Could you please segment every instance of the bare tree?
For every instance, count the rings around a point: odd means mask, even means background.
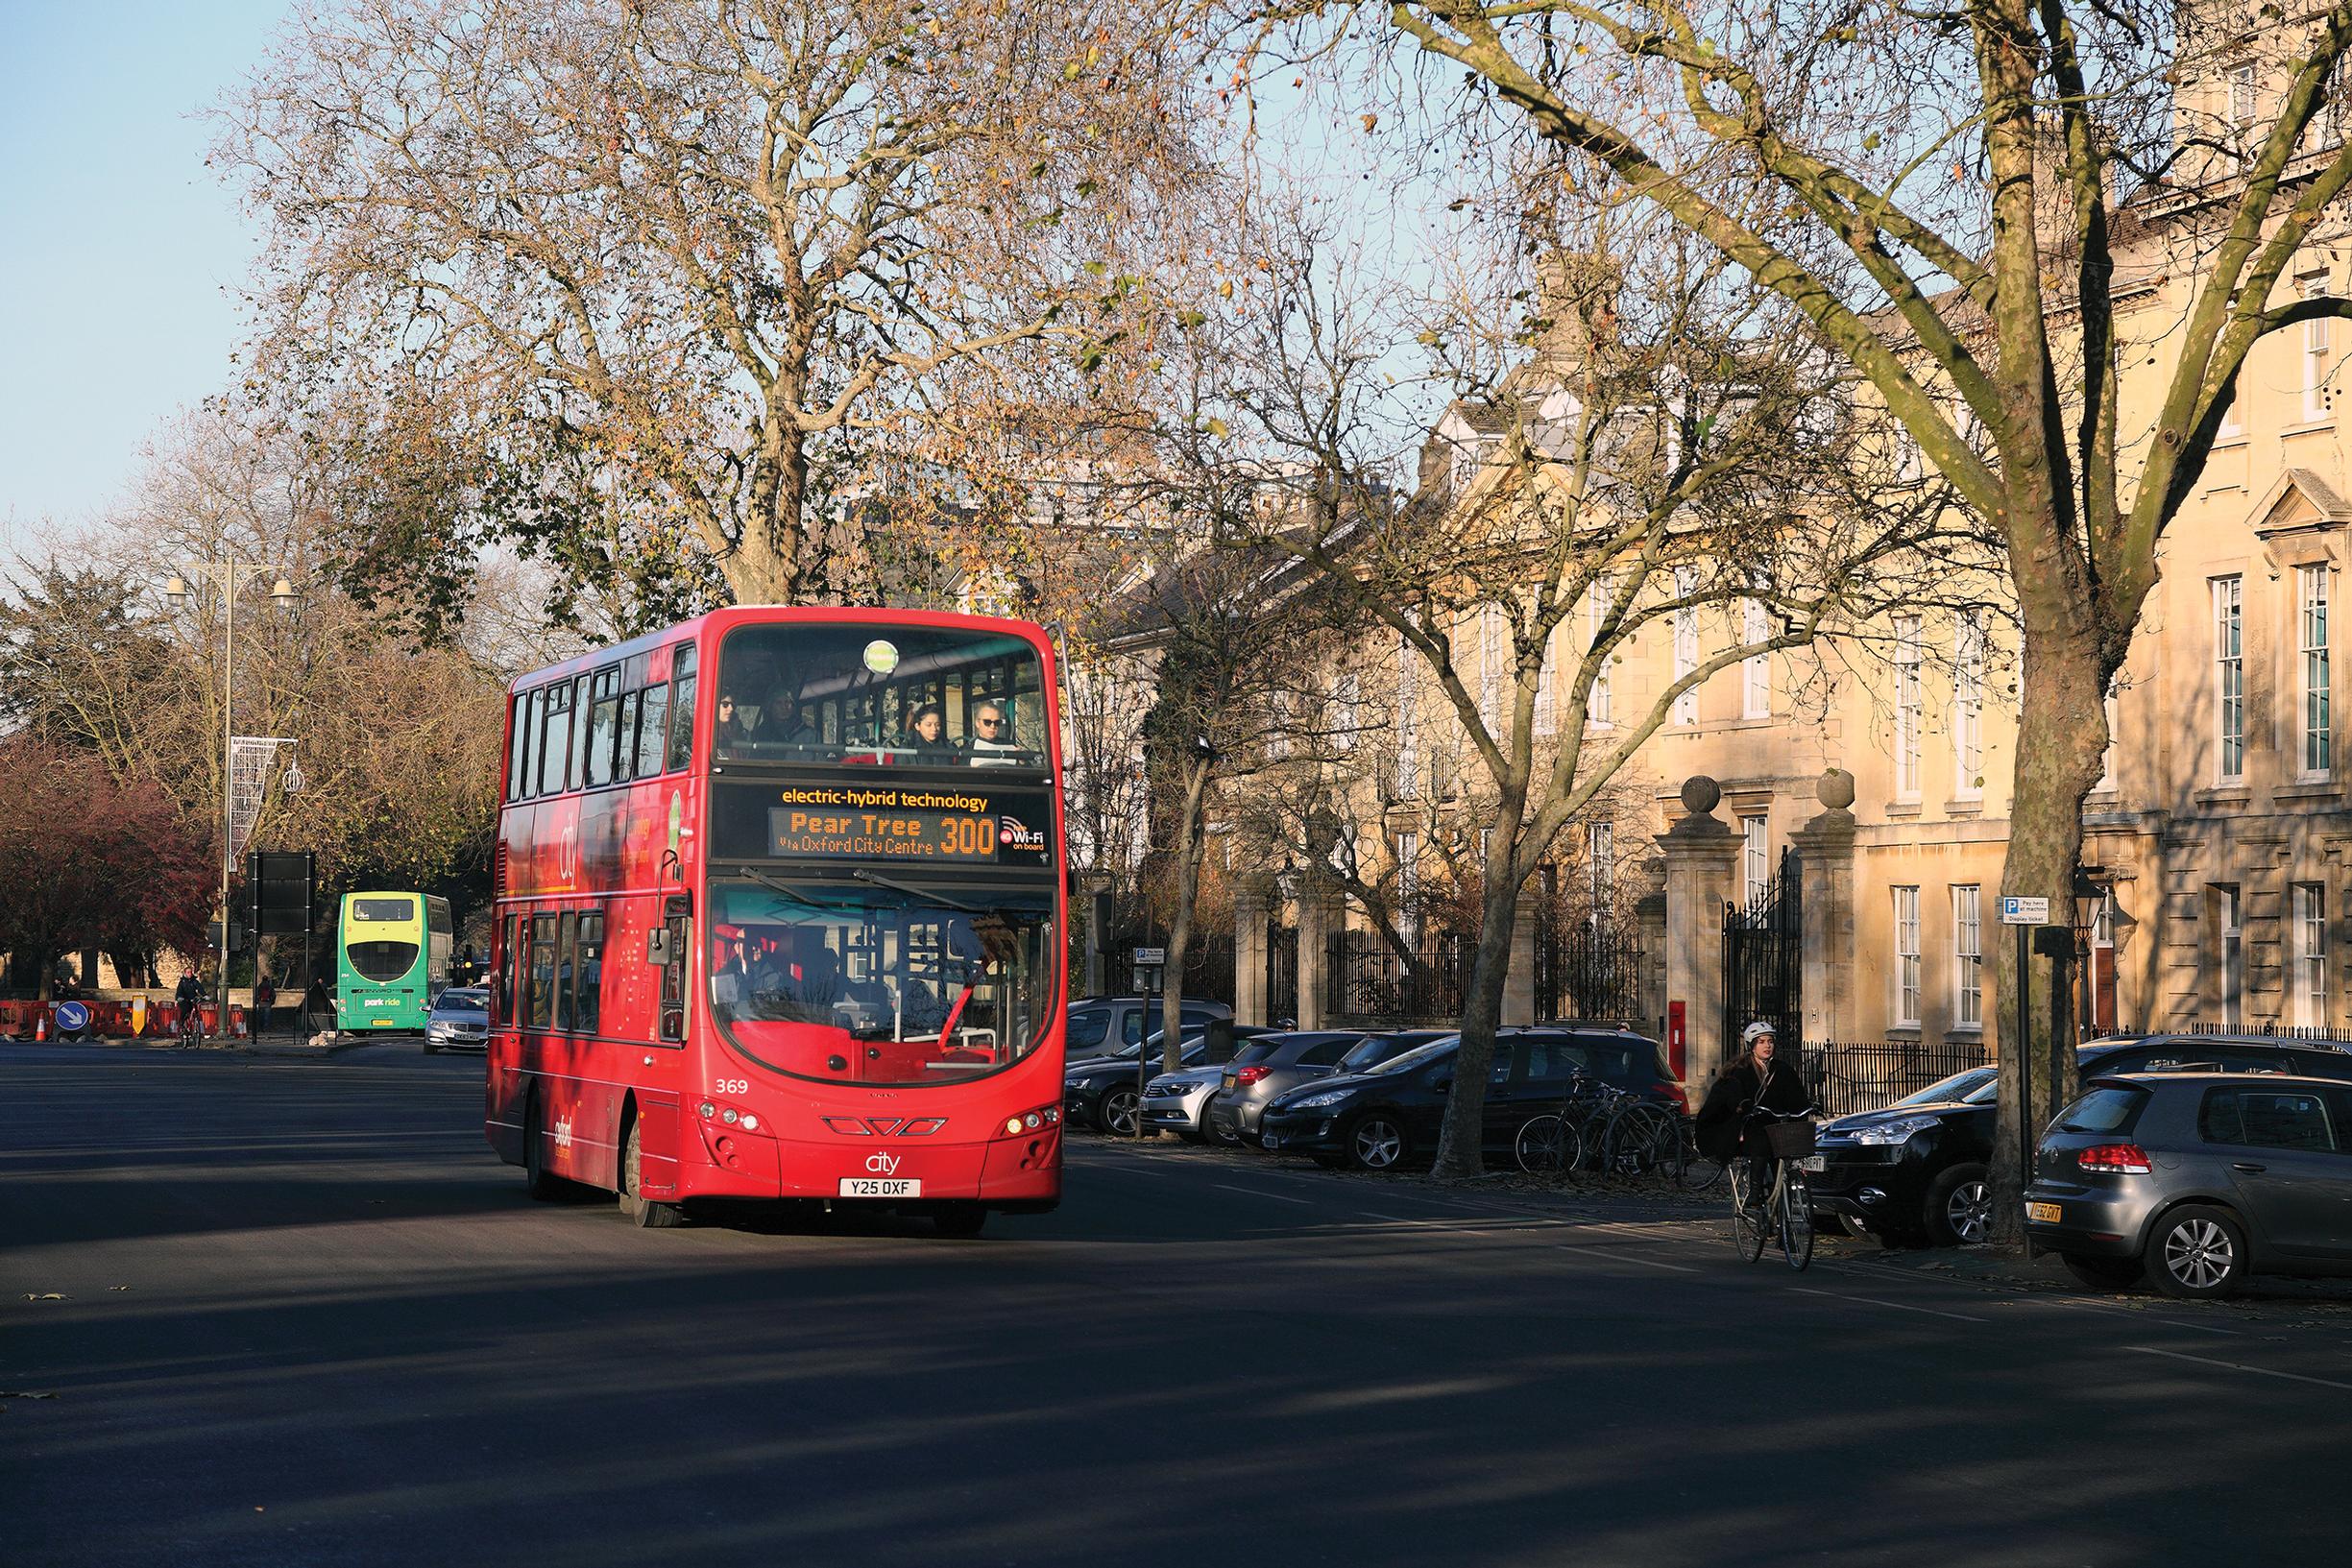
[[[2252,349],[2267,335],[2352,311],[2345,299],[2302,296],[2290,268],[2340,211],[2352,161],[2343,128],[2342,63],[2352,45],[2352,0],[2298,8],[2122,0],[1997,0],[1925,12],[1877,0],[1774,0],[1765,6],[1654,0],[1410,0],[1345,14],[1407,45],[1468,90],[1449,100],[1457,130],[1497,155],[1519,138],[1557,153],[1555,189],[1586,185],[1596,167],[1618,197],[1661,210],[1801,313],[1823,350],[1853,370],[2003,544],[2023,634],[2024,693],[2003,889],[2067,904],[2081,845],[2081,803],[2099,777],[2108,741],[2103,704],[2157,580],[2163,537],[2203,470]],[[2048,972],[2033,979],[2033,1038],[2002,1055],[1995,1211],[2014,1235],[2020,1122],[2039,1128],[2074,1087],[2069,987]],[[2021,980],[2004,950],[1997,988],[2012,999]],[[2032,1103],[2021,1098],[2021,1065],[2031,1053]],[[1330,12],[1312,7],[1325,43]]]
[[[1806,346],[1794,314],[1671,235],[1598,222],[1572,250],[1558,214],[1514,232],[1486,274],[1454,292],[1455,314],[1418,334],[1445,348],[1470,390],[1459,450],[1426,451],[1419,489],[1401,504],[1377,480],[1387,466],[1367,414],[1392,344],[1303,240],[1273,249],[1274,281],[1239,312],[1224,361],[1245,368],[1229,395],[1230,425],[1290,459],[1292,504],[1245,536],[1311,568],[1352,611],[1394,641],[1394,724],[1452,723],[1482,782],[1481,917],[1463,1004],[1463,1045],[1437,1164],[1442,1176],[1479,1169],[1483,1100],[1521,890],[1572,822],[1712,674],[1867,625],[1889,605],[1931,592],[1928,551],[1942,544],[1933,495],[1866,457],[1875,443],[1841,382]],[[1639,704],[1619,700],[1611,728],[1588,728],[1612,658],[1637,639],[1665,634],[1676,643],[1674,679]],[[1515,270],[1532,236],[1540,277]],[[1702,651],[1702,620],[1722,639]],[[1400,762],[1400,786],[1421,763]]]
[[[271,226],[255,376],[317,404],[381,383],[438,426],[438,439],[506,477],[482,495],[515,532],[624,526],[629,543],[698,549],[739,600],[785,602],[825,588],[827,555],[858,542],[855,433],[942,411],[925,385],[952,372],[958,404],[1031,398],[1038,359],[996,360],[1017,345],[1050,346],[1064,377],[1096,364],[1121,335],[1121,302],[1138,292],[1127,253],[1202,183],[1186,139],[1187,74],[1148,46],[1147,12],[1113,0],[1011,12],[988,0],[652,0],[640,4],[359,0],[334,11],[304,9],[256,79],[223,109],[218,154]],[[933,457],[969,468],[971,449]]]

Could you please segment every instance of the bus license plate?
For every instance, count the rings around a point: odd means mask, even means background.
[[[2044,1202],[2026,1202],[2025,1208],[2028,1220],[2040,1223],[2054,1224],[2061,1221],[2061,1208],[2059,1204]]]
[[[842,1197],[870,1198],[909,1198],[921,1196],[921,1183],[920,1179],[840,1178],[838,1195]]]

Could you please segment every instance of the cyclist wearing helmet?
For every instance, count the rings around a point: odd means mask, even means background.
[[[1749,1123],[1750,1114],[1759,1109],[1792,1116],[1812,1111],[1812,1098],[1794,1064],[1778,1058],[1774,1025],[1765,1020],[1751,1022],[1741,1032],[1742,1053],[1724,1070],[1709,1089],[1695,1122],[1698,1146],[1710,1159],[1726,1162],[1741,1154],[1767,1160],[1771,1152],[1760,1128]]]

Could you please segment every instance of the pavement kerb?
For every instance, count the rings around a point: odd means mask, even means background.
[[[244,1039],[225,1042],[210,1039],[203,1047],[188,1047],[168,1036],[117,1036],[37,1041],[12,1036],[0,1036],[0,1045],[37,1046],[43,1049],[142,1049],[153,1051],[183,1051],[193,1054],[221,1054],[273,1057],[293,1060],[331,1058],[369,1043],[377,1037],[363,1035],[331,1037],[320,1045],[289,1038]]]

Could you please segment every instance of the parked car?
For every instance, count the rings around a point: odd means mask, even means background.
[[[1065,1123],[1121,1135],[1133,1135],[1138,1105],[1138,1055],[1155,1064],[1164,1052],[1164,1036],[1156,1032],[1148,1039],[1103,1056],[1067,1063],[1065,1070]],[[1269,1031],[1237,1028],[1220,1018],[1199,1032],[1179,1035],[1180,1061],[1187,1067],[1220,1066],[1231,1057],[1241,1040]]]
[[[1142,1110],[1146,1129],[1175,1132],[1188,1141],[1199,1142],[1205,1137],[1204,1121],[1207,1104],[1215,1098],[1222,1078],[1230,1068],[1230,1064],[1205,1065],[1152,1077],[1143,1090]],[[1256,1047],[1261,1042],[1251,1042],[1238,1048],[1236,1058]]]
[[[446,1049],[487,1049],[487,988],[450,986],[443,989],[430,1004],[422,1049],[428,1054]]]
[[[1279,1095],[1308,1080],[1332,1075],[1367,1037],[1360,1030],[1297,1031],[1265,1036],[1239,1052],[1221,1072],[1218,1090],[1206,1102],[1204,1132],[1211,1141],[1229,1145],[1255,1140],[1264,1107]],[[1359,1062],[1358,1071],[1410,1048],[1400,1047]],[[1443,1038],[1434,1030],[1423,1038]]]
[[[1816,1146],[1821,1167],[1807,1180],[1816,1218],[1852,1220],[1890,1244],[1969,1244],[1984,1240],[1991,1218],[1987,1170],[1997,1116],[1995,1068],[1981,1067],[1964,1071],[1883,1109],[1833,1119],[1821,1128]],[[2352,1081],[2352,1054],[2327,1043],[2281,1041],[2260,1037],[2166,1033],[2103,1041],[2081,1048],[2077,1060],[2081,1078],[2204,1065],[2239,1073],[2308,1073]]]
[[[1384,1170],[1434,1153],[1452,1083],[1461,1036],[1450,1033],[1359,1073],[1328,1077],[1292,1089],[1266,1105],[1259,1121],[1259,1142],[1270,1150],[1312,1154],[1323,1163]],[[1582,1030],[1550,1026],[1518,1026],[1499,1030],[1486,1097],[1483,1140],[1489,1149],[1507,1150],[1524,1122],[1558,1105],[1572,1075],[1581,1072],[1680,1110],[1686,1098],[1657,1043],[1627,1031]]]
[[[1159,999],[1137,996],[1115,996],[1078,1000],[1069,1004],[1065,1028],[1066,1060],[1076,1061],[1138,1044],[1148,1032],[1154,1032],[1163,1025]],[[1198,1032],[1213,1018],[1230,1018],[1231,1006],[1220,1001],[1189,999],[1180,1003],[1181,1033]]]
[[[2252,1274],[2352,1274],[2352,1087],[2337,1077],[2175,1073],[2103,1076],[2060,1113],[2042,1137],[2025,1198],[2027,1235],[2037,1249],[2056,1252],[2078,1279],[2100,1289],[2118,1289],[2145,1277],[2168,1296],[2215,1297],[2234,1292]]]

